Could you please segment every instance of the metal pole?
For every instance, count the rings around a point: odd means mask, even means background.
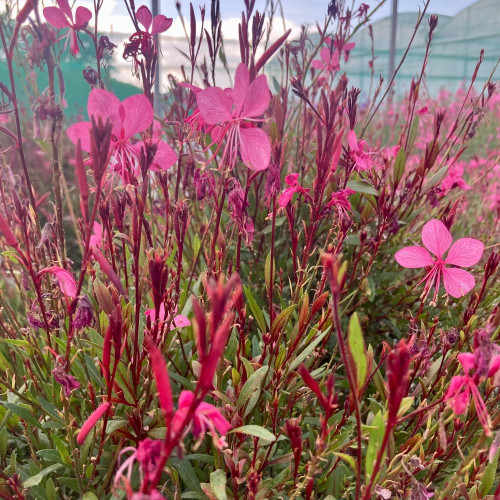
[[[398,0],[392,0],[391,11],[391,22],[390,45],[389,51],[388,74],[388,83],[394,75],[395,65],[395,60],[396,38],[397,24],[398,4]]]
[[[155,74],[154,97],[154,106],[155,114],[159,114],[160,109],[161,105],[160,90],[160,57],[158,57]],[[153,18],[159,14],[159,0],[151,0],[151,7]],[[159,35],[156,35],[159,44]]]

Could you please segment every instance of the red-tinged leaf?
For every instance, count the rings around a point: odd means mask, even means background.
[[[80,446],[84,443],[85,439],[89,433],[96,424],[101,417],[108,411],[111,406],[112,405],[108,402],[101,404],[88,418],[83,425],[77,437],[77,442]]]
[[[18,244],[17,240],[12,232],[8,223],[1,214],[0,217],[0,230],[2,234],[3,234],[9,245],[17,249],[18,245]]]
[[[320,388],[318,384],[311,375],[304,364],[302,363],[299,367],[298,371],[304,382],[316,395],[321,406],[326,409],[328,405],[325,397]]]
[[[334,141],[333,149],[333,153],[331,163],[331,169],[333,172],[335,171],[341,156],[342,150],[342,141],[344,133],[344,128],[342,128],[340,132],[337,135]]]
[[[167,366],[162,354],[151,338],[152,337],[146,337],[146,344],[149,350],[152,367],[157,387],[159,393],[160,405],[164,413],[167,427],[168,427],[173,413],[173,403],[172,394],[168,372]]]

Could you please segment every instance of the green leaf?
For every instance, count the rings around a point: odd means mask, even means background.
[[[50,477],[47,481],[45,490],[47,496],[47,500],[57,500],[57,492],[53,481]]]
[[[247,380],[243,386],[238,398],[236,406],[239,409],[246,403],[250,397],[260,386],[269,368],[268,366],[263,366],[253,373]]]
[[[53,435],[52,433],[51,438],[59,453],[63,462],[69,465],[72,465],[72,463],[69,452],[67,448],[67,444],[61,438],[54,434]]]
[[[233,433],[237,432],[260,438],[260,439],[271,442],[275,441],[276,439],[275,435],[263,427],[256,425],[245,425],[231,430],[227,433]]]
[[[37,474],[29,478],[22,483],[25,488],[30,488],[35,486],[39,484],[44,478],[46,476],[57,470],[62,467],[60,464],[55,464],[48,467]]]
[[[226,475],[223,470],[219,469],[210,474],[210,486],[215,497],[219,500],[227,500],[226,489],[226,483],[227,479]]]
[[[323,339],[329,331],[331,327],[329,327],[324,331],[302,351],[300,355],[295,358],[290,365],[289,368],[290,371],[293,371],[300,366],[301,363],[313,352],[316,347]]]
[[[82,500],[98,500],[98,498],[95,493],[87,491],[87,492],[84,493],[82,497]]]
[[[15,346],[24,347],[31,347],[31,346],[28,341],[20,339],[0,338],[0,342],[6,343],[6,344]]]
[[[172,463],[174,467],[178,472],[183,481],[189,489],[195,491],[200,492],[202,491],[201,487],[200,482],[192,465],[190,461],[186,460],[172,459]]]
[[[394,187],[397,187],[404,173],[405,169],[406,161],[406,157],[404,148],[400,148],[394,162]]]
[[[441,181],[447,173],[449,168],[449,165],[445,165],[435,172],[430,178],[425,185],[422,191],[422,195],[428,192],[433,187]]]
[[[348,346],[356,368],[356,376],[358,395],[364,385],[367,373],[367,359],[365,345],[362,331],[356,311],[350,318],[348,334]]]
[[[272,338],[276,338],[281,332],[288,322],[290,317],[297,306],[295,304],[290,306],[284,310],[276,317],[271,328],[271,334]]]
[[[481,497],[482,498],[489,493],[493,485],[495,480],[500,451],[499,449],[495,455],[494,460],[486,466],[482,475],[480,484],[479,488],[479,492]]]
[[[7,409],[11,411],[20,418],[33,425],[41,429],[41,424],[35,418],[30,411],[28,405],[19,405],[7,402],[1,402]]]
[[[409,155],[415,141],[418,131],[420,118],[418,114],[414,118],[410,127],[410,130],[406,147],[406,154]]]
[[[243,288],[251,310],[257,322],[262,333],[266,333],[267,329],[264,317],[258,305],[252,295],[249,289],[245,285]]]
[[[380,410],[375,416],[371,425],[368,429],[369,431],[369,437],[366,455],[365,469],[366,471],[366,481],[368,482],[373,471],[374,464],[377,454],[382,442],[385,430],[385,424]]]
[[[353,457],[344,453],[336,452],[334,452],[334,455],[340,458],[346,462],[351,468],[354,472],[355,473],[357,473],[356,463]]]
[[[276,268],[275,263],[273,258],[272,262],[273,266],[273,272],[271,277],[271,252],[269,252],[266,259],[265,268],[265,277],[266,285],[268,292],[274,281],[274,277]]]
[[[348,181],[346,187],[352,189],[358,193],[369,194],[374,196],[378,196],[379,194],[377,190],[371,185],[363,181]]]

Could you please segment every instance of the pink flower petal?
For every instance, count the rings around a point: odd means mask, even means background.
[[[252,118],[263,114],[266,110],[269,104],[270,98],[270,92],[266,75],[260,75],[252,82],[248,88],[244,102],[243,109],[240,116]]]
[[[395,257],[396,261],[401,265],[408,268],[420,268],[434,265],[435,261],[426,249],[422,247],[418,246],[411,246],[402,249],[396,252]]]
[[[452,242],[452,236],[444,224],[440,221],[436,219],[432,219],[424,225],[422,232],[422,241],[425,247],[439,258],[442,258],[443,255],[450,246]]]
[[[124,100],[122,104],[125,114],[123,122],[123,128],[125,133],[125,137],[129,138],[145,130],[152,124],[154,116],[153,108],[151,104],[144,94],[138,94],[129,97]]]
[[[322,61],[328,66],[330,63],[331,57],[331,53],[329,48],[325,47],[323,47],[320,52],[320,56]]]
[[[153,35],[161,33],[167,31],[171,26],[173,22],[173,18],[167,18],[166,16],[162,15],[157,15],[153,20],[152,29],[151,34]]]
[[[235,79],[234,88],[231,93],[231,96],[233,100],[234,107],[233,112],[235,116],[239,116],[241,112],[245,98],[247,94],[249,86],[249,71],[245,64],[240,63],[237,68],[235,75]]]
[[[355,130],[350,130],[347,135],[348,140],[348,144],[351,150],[356,151],[358,151],[358,142],[357,137],[354,131]]]
[[[58,6],[65,15],[72,21],[73,21],[73,17],[70,5],[69,4],[68,0],[56,0]]]
[[[474,361],[475,357],[474,354],[470,353],[459,353],[457,357],[462,366],[465,373],[468,374],[470,370],[474,369]]]
[[[314,69],[319,70],[321,70],[325,68],[325,66],[323,62],[319,60],[313,60],[311,63],[311,65]]]
[[[173,321],[176,328],[180,328],[189,326],[192,324],[191,323],[188,318],[182,315],[179,315],[175,316]]]
[[[448,294],[455,298],[459,298],[465,295],[473,289],[475,285],[475,278],[468,272],[458,268],[443,268],[443,280],[445,289]]]
[[[151,168],[152,171],[166,171],[176,163],[178,158],[174,150],[164,141],[159,141],[157,147],[156,155],[155,155],[153,164]]]
[[[281,194],[278,199],[278,205],[282,208],[283,208],[288,205],[294,194],[297,190],[296,187],[289,187],[282,193]]]
[[[79,52],[80,51],[77,34],[75,30],[76,29],[70,28],[69,32],[70,48],[70,53],[74,56],[76,56]]]
[[[100,89],[95,88],[91,91],[89,96],[87,110],[89,117],[94,116],[96,120],[100,117],[105,123],[108,117],[113,127],[112,130],[115,136],[120,137],[123,119],[120,113],[121,102],[113,93]]]
[[[271,148],[269,138],[265,132],[258,128],[240,128],[241,154],[243,162],[251,169],[257,171],[265,170],[269,166],[271,155]]]
[[[153,18],[151,13],[148,7],[144,5],[143,4],[136,12],[136,17],[138,21],[138,22],[142,24],[146,31],[148,31],[151,25]]]
[[[76,9],[75,18],[75,27],[82,28],[86,27],[88,23],[92,18],[92,13],[88,8],[81,6]]]
[[[50,273],[54,275],[58,282],[60,288],[63,293],[67,296],[71,298],[75,298],[76,296],[77,286],[74,278],[71,273],[67,270],[57,266],[42,269],[38,274],[39,277],[46,273]]]
[[[168,428],[170,419],[173,413],[173,403],[171,387],[166,363],[161,352],[156,345],[155,345],[150,337],[146,337],[146,341],[150,354],[152,368],[156,383],[160,401],[160,405],[164,413],[164,414]]]
[[[190,391],[181,391],[178,401],[178,408],[180,409],[184,408],[188,409],[191,404],[194,398],[194,394]]]
[[[70,126],[67,130],[67,134],[71,141],[76,145],[79,138],[81,143],[81,148],[83,151],[90,152],[91,148],[90,138],[91,122],[79,122]]]
[[[444,400],[449,402],[450,406],[455,414],[459,415],[463,414],[469,404],[470,396],[470,391],[467,377],[463,376],[454,376],[452,379]]]
[[[469,267],[477,263],[480,259],[484,250],[484,244],[479,240],[472,238],[463,238],[456,241],[451,247],[446,258],[445,263],[463,267]]]
[[[210,125],[215,125],[222,122],[232,121],[233,119],[231,112],[232,102],[232,98],[219,87],[210,87],[196,94],[197,101],[199,109],[206,123]]]
[[[70,26],[70,24],[68,20],[64,14],[59,8],[51,6],[52,7],[47,7],[43,9],[43,14],[47,22],[52,26],[57,29],[61,29],[66,28]]]

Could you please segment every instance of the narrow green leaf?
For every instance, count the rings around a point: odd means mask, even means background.
[[[37,474],[29,478],[22,483],[25,488],[30,488],[35,486],[39,484],[44,478],[46,476],[54,472],[62,467],[60,464],[54,464],[44,469]]]
[[[394,162],[394,187],[397,187],[404,173],[405,169],[406,161],[406,157],[404,148],[400,148]]]
[[[239,409],[246,403],[250,397],[260,386],[269,368],[268,366],[263,366],[253,373],[247,380],[243,386],[238,398],[236,406]]]
[[[256,425],[245,425],[231,430],[227,433],[233,433],[237,432],[260,438],[260,439],[271,442],[275,441],[276,439],[275,435],[263,427]]]
[[[334,455],[337,456],[346,462],[355,473],[357,473],[356,463],[353,457],[344,453],[336,452],[334,452]]]
[[[366,378],[367,370],[367,361],[365,345],[363,336],[357,313],[355,313],[350,317],[348,336],[348,344],[351,355],[355,364],[358,393],[363,386]]]
[[[366,476],[366,481],[369,480],[373,471],[374,463],[379,449],[382,443],[385,429],[384,421],[380,410],[375,416],[371,425],[369,428],[369,438],[366,453],[366,460],[365,464]]]
[[[290,365],[289,370],[292,371],[299,367],[302,362],[313,352],[317,345],[321,342],[328,332],[329,332],[330,328],[328,328],[323,332],[310,343],[308,345],[301,353],[301,354],[294,359]]]
[[[479,489],[480,497],[482,498],[487,495],[488,495],[494,483],[496,476],[497,467],[499,459],[500,450],[498,450],[493,460],[486,466],[482,475],[480,484]]]
[[[418,114],[414,118],[410,127],[410,130],[406,147],[406,155],[408,156],[412,148],[416,138],[418,131],[420,118]]]
[[[243,288],[251,310],[259,326],[260,330],[264,333],[267,331],[266,324],[262,313],[259,307],[251,293],[249,289],[245,285]]]
[[[28,406],[23,404],[22,406],[20,405],[7,402],[1,402],[1,404],[11,411],[20,418],[31,424],[39,428],[41,428],[40,422],[38,422],[30,411]]]
[[[374,196],[378,196],[379,194],[377,190],[371,185],[363,181],[348,181],[346,187],[352,189],[358,193],[369,194]]]
[[[273,266],[273,272],[271,277],[271,252],[269,252],[266,259],[265,268],[265,279],[266,285],[268,292],[274,281],[274,277],[276,268],[274,260],[274,258],[272,262]]]

